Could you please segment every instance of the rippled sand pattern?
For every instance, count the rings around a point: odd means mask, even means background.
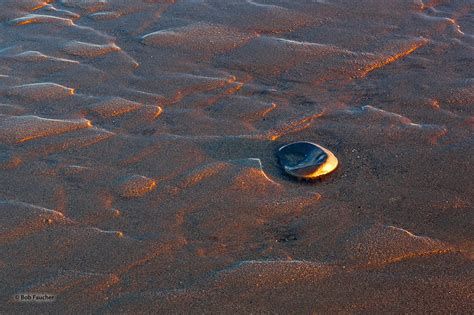
[[[0,313],[266,313],[470,313],[473,307],[474,113],[474,2],[467,0],[323,0],[192,0],[2,0],[0,14],[0,296]],[[340,161],[339,169],[321,182],[298,182],[286,176],[278,167],[275,152],[281,145],[295,141],[311,141],[332,149]],[[16,295],[26,293],[46,293],[57,297],[52,303],[17,302]]]

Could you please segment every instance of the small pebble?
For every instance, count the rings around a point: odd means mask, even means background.
[[[309,142],[302,141],[293,143],[283,146],[278,150],[277,155],[280,164],[286,173],[299,179],[314,179],[330,173],[336,169],[338,165],[338,160],[332,152],[322,146]]]

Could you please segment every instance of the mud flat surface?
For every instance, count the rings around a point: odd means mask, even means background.
[[[0,313],[295,313],[468,313],[473,311],[474,146],[474,5],[472,1],[384,0],[246,0],[128,1],[114,0],[2,0],[0,16]],[[339,169],[321,182],[298,182],[286,176],[278,166],[275,153],[280,146],[295,141],[312,141],[332,150],[340,161]],[[47,294],[55,298],[49,302],[21,301],[26,294]]]

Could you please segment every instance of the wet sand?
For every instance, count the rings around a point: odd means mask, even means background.
[[[0,15],[0,307],[0,313],[363,313],[467,313],[473,312],[474,132],[474,4],[468,0],[361,0],[241,0],[129,0],[3,0]],[[278,147],[296,141],[312,141],[332,150],[340,161],[339,169],[319,182],[295,181],[282,172],[275,157]],[[55,297],[50,303],[17,300],[21,294],[48,294]]]

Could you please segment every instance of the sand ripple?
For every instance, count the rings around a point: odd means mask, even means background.
[[[21,98],[25,98],[37,101],[54,100],[63,99],[71,96],[75,92],[73,88],[66,87],[59,84],[46,82],[45,83],[41,82],[42,83],[37,83],[27,84],[16,86],[9,88],[6,94],[10,96],[13,96]]]
[[[47,119],[35,116],[0,116],[0,126],[2,130],[0,137],[1,141],[5,143],[18,143],[49,136],[73,131],[86,128],[91,128],[92,126],[91,122],[85,119],[77,120],[59,120]]]

